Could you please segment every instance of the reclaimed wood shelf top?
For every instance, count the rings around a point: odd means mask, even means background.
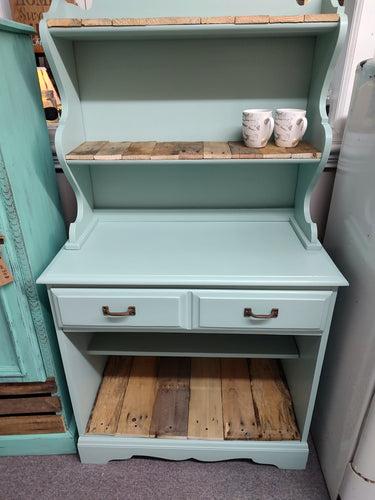
[[[269,141],[266,147],[258,149],[246,147],[243,142],[238,141],[220,142],[206,142],[202,141],[192,142],[166,142],[146,141],[136,142],[124,141],[120,142],[98,141],[86,141],[66,155],[66,160],[93,161],[145,160],[224,160],[247,159],[321,159],[321,153],[314,147],[303,141],[293,148],[282,148]]]
[[[272,24],[307,23],[330,22],[338,22],[340,17],[337,13],[327,13],[325,14],[293,15],[287,16],[271,16],[267,15],[243,16],[195,17],[197,16],[182,17],[163,17],[141,18],[118,18],[112,19],[108,18],[92,19],[69,18],[47,19],[47,25],[50,28],[60,27],[65,28],[90,27],[107,26],[168,26],[181,25],[234,24],[240,25],[247,24]]]
[[[92,412],[86,430],[86,434],[165,438],[223,440],[259,440],[264,441],[301,440],[296,422],[290,394],[276,361],[271,359],[191,358],[151,357],[145,356],[135,357],[111,356],[108,361]]]

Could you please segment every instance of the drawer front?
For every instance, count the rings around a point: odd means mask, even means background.
[[[244,330],[249,329],[272,330],[308,330],[323,331],[327,322],[328,317],[331,313],[331,302],[334,294],[330,291],[257,291],[210,291],[194,292],[193,299],[193,329],[227,329]],[[245,309],[247,309],[249,316],[245,316]]]
[[[51,290],[52,301],[58,326],[67,330],[85,328],[108,330],[122,329],[129,330],[146,328],[151,329],[164,328],[185,329],[190,327],[189,312],[189,293],[185,291],[173,290],[93,289],[60,289],[56,288]],[[108,308],[107,312],[103,313],[103,308]],[[117,315],[117,314],[130,313],[126,315]]]

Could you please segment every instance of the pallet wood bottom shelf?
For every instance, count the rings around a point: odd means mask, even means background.
[[[65,433],[66,429],[62,415],[58,414],[62,409],[59,397],[52,395],[58,391],[54,378],[49,378],[44,382],[18,383],[8,383],[0,384],[0,435],[17,435]]]
[[[86,430],[86,434],[95,435],[216,440],[260,440],[264,441],[299,440],[300,436],[295,419],[291,397],[277,362],[271,359],[193,358],[110,356],[108,360],[97,396]]]

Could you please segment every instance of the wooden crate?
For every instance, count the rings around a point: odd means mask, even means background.
[[[20,383],[12,383],[0,384],[0,435],[40,434],[53,433],[62,433],[66,432],[64,421],[62,415],[57,413],[62,411],[60,398],[52,395],[57,392],[56,384],[54,378],[49,378],[44,382]]]
[[[270,359],[243,359],[144,357],[111,356],[108,360],[94,406],[85,433],[92,434],[164,438],[230,440],[299,440],[300,436],[295,419],[291,397],[277,361]]]

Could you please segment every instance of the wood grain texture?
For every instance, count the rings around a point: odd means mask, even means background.
[[[44,434],[57,433],[62,433],[66,432],[64,421],[62,415],[36,415],[28,416],[30,415],[12,416],[0,417],[0,435]]]
[[[304,15],[293,15],[291,16],[270,16],[270,21],[269,19],[270,24],[281,23],[303,23],[304,21]]]
[[[132,142],[126,150],[122,153],[122,159],[131,160],[142,160],[146,159],[147,160],[151,158],[151,154],[156,144],[156,141],[142,141],[140,142]]]
[[[108,141],[86,141],[66,155],[66,160],[93,160],[95,156],[98,152]]]
[[[91,414],[86,430],[87,433],[98,434],[115,434],[122,407],[125,393],[127,388],[132,361],[132,357],[113,356],[109,358],[103,375],[103,379],[98,392],[95,405]]]
[[[201,24],[234,24],[235,20],[235,16],[222,16],[220,17],[202,17],[201,20]]]
[[[305,15],[304,18],[304,22],[338,22],[340,19],[340,15],[336,13],[327,13],[325,14],[313,14]]]
[[[270,21],[270,16],[268,15],[258,15],[254,16],[236,16],[235,19],[235,24],[268,24]]]
[[[99,18],[95,19],[82,19],[82,21],[81,22],[83,27],[87,27],[104,26],[112,26],[112,20],[108,18]]]
[[[261,149],[253,148],[249,148],[245,146],[243,142],[237,141],[232,141],[228,143],[231,151],[232,159],[263,159],[263,153]]]
[[[47,25],[49,28],[54,27],[62,27],[66,28],[75,27],[81,27],[82,23],[82,20],[77,18],[60,18],[58,19],[48,19],[47,21]]]
[[[162,357],[160,361],[158,380],[158,390],[153,410],[150,432],[150,434],[156,437],[161,437],[186,438],[188,430],[188,416],[190,389],[190,358],[182,358]]]
[[[248,364],[246,359],[236,359],[226,358],[221,360],[222,392],[223,421],[224,431],[224,438],[231,440],[244,440],[257,439],[259,434],[251,391]]]
[[[123,155],[128,149],[131,143],[131,142],[124,141],[122,142],[109,142],[104,144],[94,156],[94,160],[121,160]]]
[[[141,437],[149,437],[153,408],[157,391],[157,376],[159,359],[155,357],[135,357],[133,363],[127,388],[124,399],[116,433],[118,435],[129,435]]]
[[[191,365],[190,396],[188,434],[188,438],[195,439],[220,440],[224,439],[222,413],[221,382],[221,373],[220,360],[215,358],[192,358]]]
[[[0,383],[0,396],[18,396],[22,395],[45,394],[53,394],[57,392],[57,386],[54,378],[50,377],[52,378],[47,378],[45,382],[38,382],[16,383]]]
[[[55,413],[62,410],[60,399],[56,396],[44,396],[42,397],[26,397],[6,398],[0,399],[0,415],[32,414],[43,413]]]
[[[204,159],[232,159],[232,154],[228,142],[204,142],[204,148],[203,153]]]
[[[255,411],[258,422],[260,438],[262,440],[298,440],[300,437],[296,423],[290,394],[284,382],[281,377],[278,365],[275,360],[267,359],[253,359],[249,361],[249,369],[251,381],[251,385]]]
[[[151,160],[192,159],[203,159],[203,142],[158,142],[155,147],[151,155]]]

